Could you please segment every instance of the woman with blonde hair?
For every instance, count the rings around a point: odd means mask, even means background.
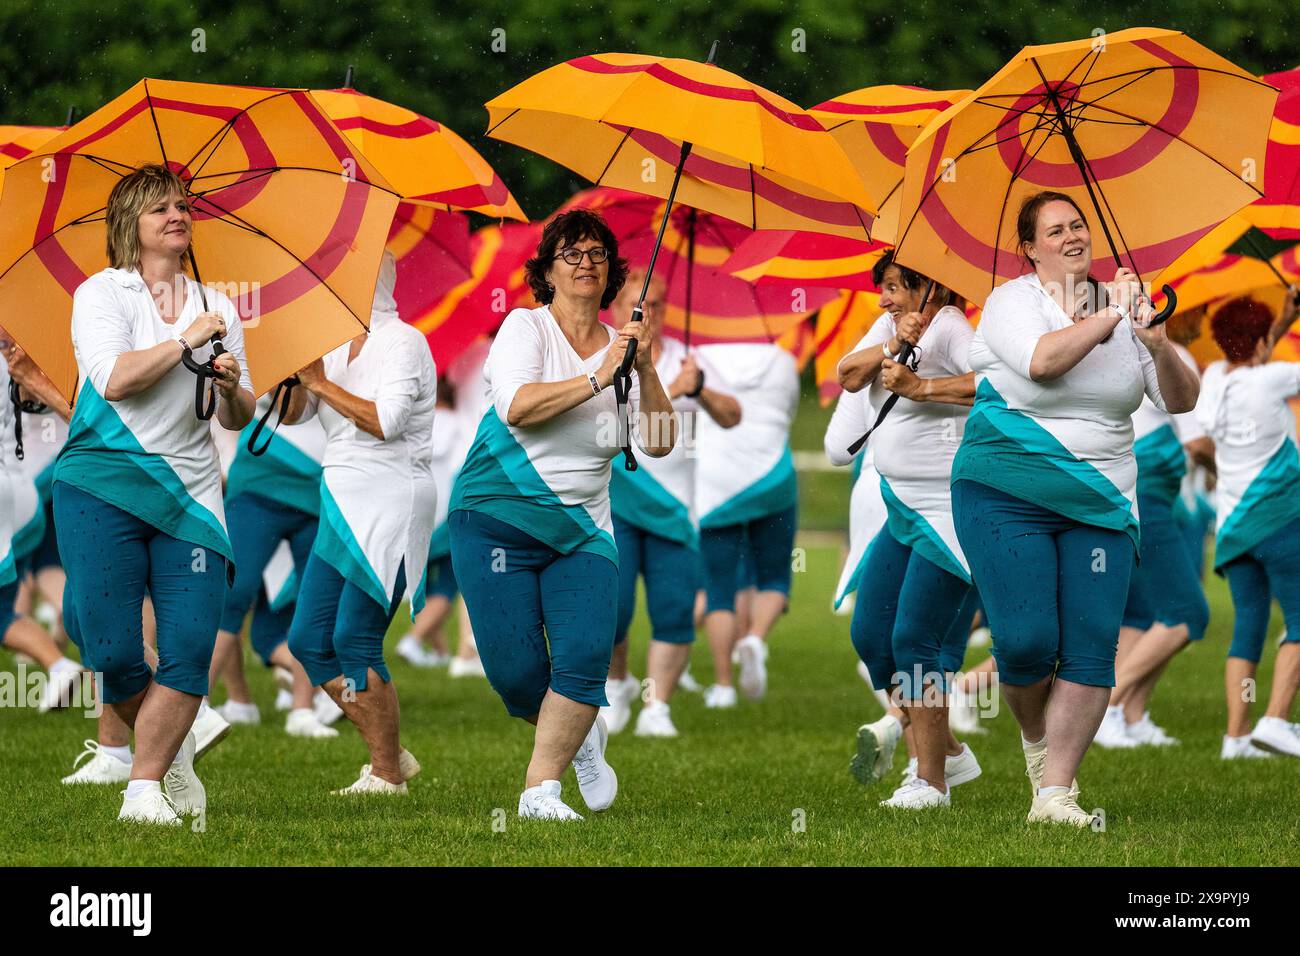
[[[184,187],[175,174],[160,165],[144,165],[115,184],[106,207],[108,268],[84,281],[75,292],[71,331],[79,374],[78,395],[66,445],[55,466],[53,496],[58,539],[68,578],[64,604],[65,625],[90,668],[103,674],[102,698],[135,733],[137,749],[119,818],[178,826],[178,814],[203,814],[207,796],[192,767],[197,740],[189,730],[208,687],[208,671],[233,553],[224,522],[220,467],[208,422],[194,415],[194,376],[181,362],[184,355],[203,363],[213,357],[212,341],[222,339],[226,350],[214,358],[216,417],[225,428],[239,430],[251,419],[254,404],[238,313],[230,300],[215,290],[202,288],[182,270],[192,239],[191,209]],[[147,589],[157,618],[158,666],[152,674],[144,658],[141,605]]]

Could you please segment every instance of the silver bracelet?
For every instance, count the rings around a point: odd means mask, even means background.
[[[602,389],[598,382],[596,375],[593,373],[588,373],[588,378],[594,395],[598,395],[601,393]]]

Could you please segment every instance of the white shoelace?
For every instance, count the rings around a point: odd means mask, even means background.
[[[596,744],[584,743],[573,758],[573,764],[577,778],[580,784],[587,784],[593,782],[599,775],[599,770]]]
[[[86,758],[94,758],[100,755],[101,748],[97,741],[98,740],[88,739],[83,742],[84,749],[74,762],[73,769],[74,773]]]

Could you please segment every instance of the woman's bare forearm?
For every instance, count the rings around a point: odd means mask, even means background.
[[[705,388],[701,390],[696,400],[702,409],[722,428],[731,428],[740,423],[742,415],[740,403],[732,396]]]
[[[21,390],[29,396],[42,403],[65,421],[70,421],[72,411],[70,406],[49,380],[41,373],[24,381],[20,382]]]
[[[844,357],[839,364],[837,375],[841,387],[847,392],[857,392],[873,383],[878,375],[885,358],[882,347],[878,345],[862,348]]]
[[[531,383],[521,386],[515,393],[507,415],[507,423],[514,427],[530,427],[544,423],[582,404],[594,395],[589,378],[585,375],[557,382]]]
[[[972,406],[975,394],[975,372],[969,372],[961,375],[923,379],[918,401],[943,403],[964,406]]]
[[[106,387],[104,398],[109,401],[120,401],[140,393],[152,386],[181,362],[182,348],[176,340],[168,340],[149,348],[124,352],[117,357]]]
[[[221,390],[217,410],[217,418],[221,425],[229,430],[238,431],[250,422],[255,412],[256,403],[252,393],[241,387],[228,391]]]
[[[1045,334],[1039,338],[1032,357],[1029,371],[1031,379],[1036,382],[1050,381],[1060,377],[1072,369],[1113,331],[1120,321],[1120,314],[1108,306],[1099,312],[1076,322],[1069,327]]]
[[[355,423],[357,427],[382,441],[385,437],[379,420],[377,406],[375,402],[361,398],[343,389],[335,383],[328,380],[322,380],[307,387],[315,396]]]
[[[1166,408],[1169,412],[1176,414],[1188,412],[1195,408],[1199,396],[1200,386],[1200,379],[1197,373],[1184,363],[1171,346],[1165,345],[1152,353],[1156,363],[1157,378]]]
[[[657,374],[651,369],[643,374],[639,372],[640,398],[638,413],[638,427],[646,452],[653,457],[663,457],[671,451],[676,441],[677,427],[677,417],[674,413],[672,404]]]

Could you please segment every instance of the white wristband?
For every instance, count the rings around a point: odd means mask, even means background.
[[[192,352],[192,349],[184,337],[178,335],[177,338],[178,343],[179,343],[184,351],[188,352]]]
[[[888,347],[888,339],[882,345],[882,350],[885,357],[890,360],[896,360],[898,356],[894,353],[891,353]]]
[[[588,373],[588,378],[594,395],[598,395],[601,393],[602,389],[598,382],[596,375],[593,373]]]

